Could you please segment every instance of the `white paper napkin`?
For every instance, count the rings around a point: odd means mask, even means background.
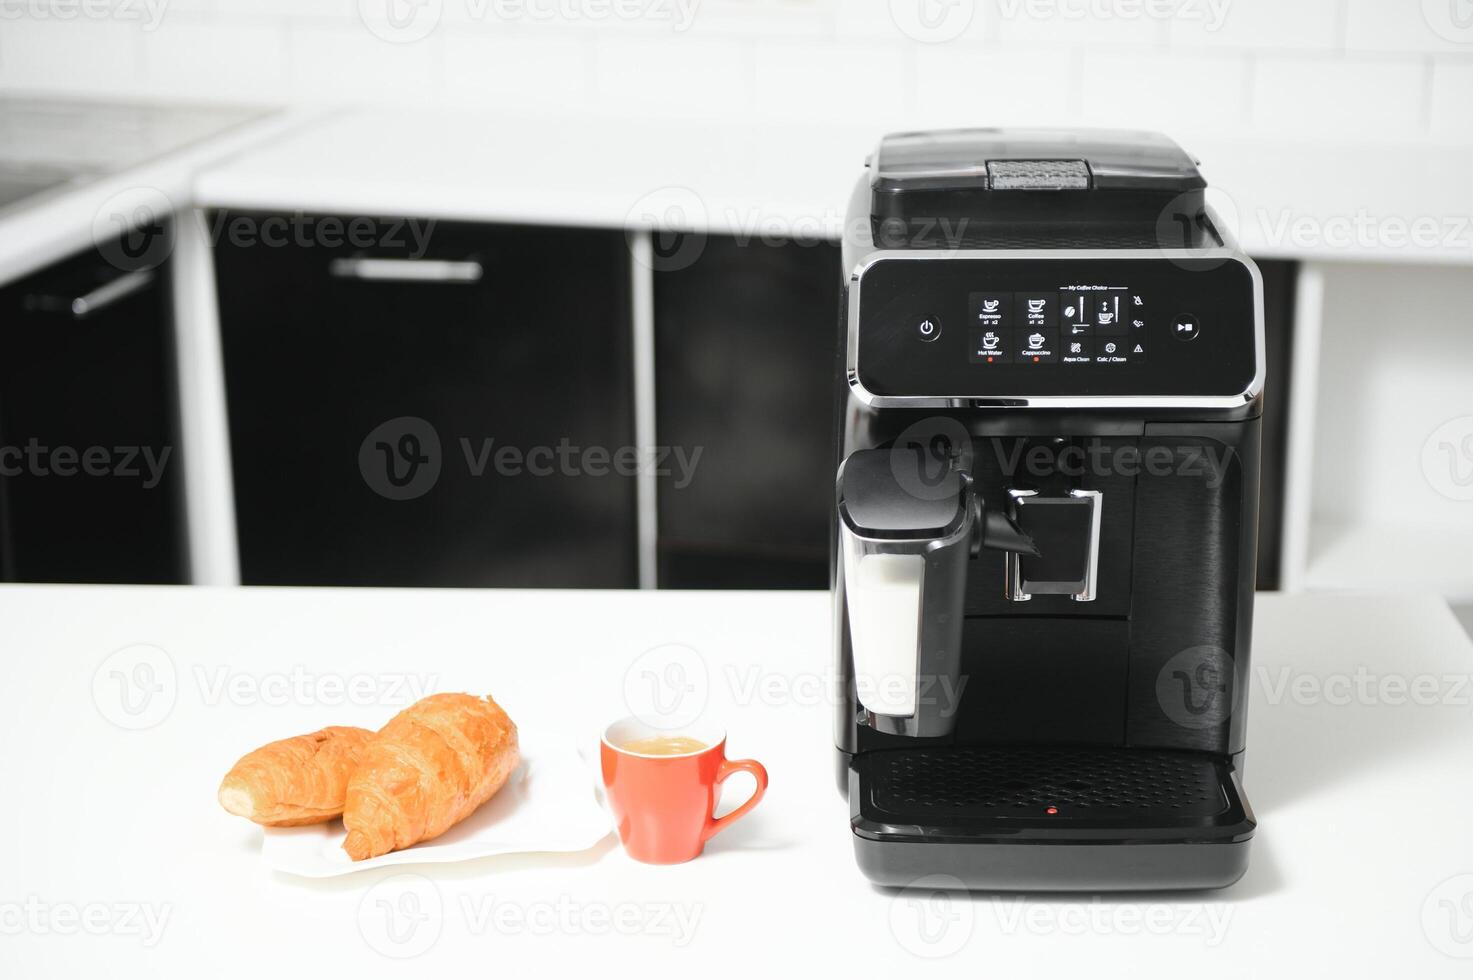
[[[611,832],[610,818],[597,801],[585,764],[573,746],[528,739],[522,731],[522,763],[494,797],[465,820],[437,838],[400,851],[355,863],[340,848],[347,834],[340,820],[299,828],[266,828],[261,853],[267,864],[276,870],[308,878],[335,877],[386,866],[458,862],[499,854],[545,852],[569,852],[590,849]]]

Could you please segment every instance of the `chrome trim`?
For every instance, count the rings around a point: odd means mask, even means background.
[[[125,274],[71,301],[69,308],[75,318],[80,319],[100,311],[148,287],[155,279],[155,274],[150,268]]]
[[[847,304],[846,380],[852,397],[869,408],[1031,408],[1210,409],[1229,410],[1250,405],[1262,395],[1266,372],[1262,277],[1254,261],[1236,248],[1202,249],[1002,249],[874,250],[855,266],[849,277]],[[857,354],[862,277],[872,265],[885,260],[979,260],[1072,260],[1089,259],[1235,261],[1249,270],[1254,288],[1255,374],[1247,389],[1238,395],[1191,396],[1075,395],[1057,396],[881,396],[868,391],[860,381]]]
[[[1071,496],[1077,498],[1089,498],[1091,502],[1091,520],[1090,541],[1084,589],[1073,596],[1074,601],[1087,602],[1096,600],[1098,585],[1099,550],[1102,527],[1103,494],[1100,490],[1071,490]]]
[[[30,295],[25,298],[26,308],[51,313],[68,313],[76,320],[82,320],[142,290],[154,282],[156,277],[154,269],[141,269],[125,273],[80,296],[68,298],[64,295]]]
[[[1032,594],[1022,591],[1021,556],[1017,553],[1009,553],[1004,556],[1005,560],[1004,580],[1006,598],[1014,602],[1025,602],[1032,600]],[[1011,517],[1016,520],[1019,501],[1037,495],[1037,491],[1009,489],[1008,493],[1011,503]]]
[[[329,271],[332,277],[370,281],[472,283],[480,281],[483,275],[482,263],[473,260],[461,261],[383,258],[336,258],[330,261]]]
[[[1068,594],[1075,602],[1093,602],[1097,597],[1098,589],[1099,550],[1102,527],[1103,495],[1100,490],[1070,490],[1069,497],[1078,500],[1088,500],[1091,508],[1091,520],[1083,586],[1080,591],[1073,593],[1043,591],[1036,594]],[[1020,553],[1013,552],[1006,555],[1005,576],[1005,590],[1007,598],[1015,602],[1030,601],[1035,593],[1024,591]],[[1012,503],[1013,518],[1017,519],[1017,510],[1031,499],[1038,496],[1037,491],[1009,489],[1008,493]]]

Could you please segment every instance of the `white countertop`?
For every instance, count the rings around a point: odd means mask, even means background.
[[[459,112],[358,109],[328,117],[200,173],[194,196],[201,205],[349,214],[388,215],[620,228],[654,220],[662,227],[750,236],[762,234],[841,237],[849,193],[883,132],[871,128],[826,124],[737,125],[685,121],[617,120],[606,117],[483,115]],[[1473,263],[1473,186],[1464,176],[1473,170],[1473,149],[1435,146],[1394,148],[1367,145],[1224,140],[1210,132],[1170,134],[1199,159],[1213,191],[1210,200],[1250,254],[1260,257],[1431,263]],[[1407,242],[1413,233],[1426,239],[1422,245]]]
[[[1441,600],[1428,597],[1263,597],[1259,605],[1246,786],[1260,823],[1247,877],[1224,892],[1113,897],[951,897],[887,892],[868,886],[853,862],[846,806],[834,787],[826,594],[420,592],[26,587],[0,587],[0,634],[10,703],[1,717],[0,975],[203,977],[448,975],[733,976],[764,972],[901,976],[937,952],[952,952],[948,967],[1002,977],[1468,976],[1468,906],[1473,874],[1473,733],[1469,705],[1473,647]],[[408,684],[499,693],[528,726],[586,732],[622,710],[624,683],[651,665],[646,650],[682,644],[690,687],[729,728],[731,754],[761,758],[772,775],[767,800],[689,865],[656,868],[632,863],[610,840],[578,856],[490,858],[465,865],[390,869],[313,883],[266,871],[259,858],[260,830],[220,811],[213,796],[223,771],[255,744],[333,723],[379,725],[409,697]],[[1448,703],[1410,704],[1399,684],[1427,678]],[[115,671],[144,643],[155,672]],[[1364,696],[1343,702],[1361,674],[1372,679]],[[411,968],[385,953],[421,952]]]
[[[307,112],[279,113],[267,109],[180,104],[114,104],[80,101],[0,98],[0,170],[55,174],[63,182],[0,210],[0,284],[16,279],[144,222],[165,217],[191,204],[192,182],[197,170],[316,114]]]
[[[87,246],[122,220],[191,205],[615,228],[652,226],[754,237],[841,238],[849,192],[882,133],[870,128],[825,123],[760,125],[568,115],[524,115],[390,109],[302,109],[225,124],[225,109],[159,106],[150,111],[159,121],[121,131],[54,114],[40,135],[7,132],[0,163],[92,168],[91,177],[0,214],[0,282],[12,280]],[[1389,148],[1364,145],[1223,140],[1209,132],[1171,134],[1203,162],[1214,205],[1250,255],[1270,258],[1472,264],[1473,149],[1438,146]],[[106,120],[108,106],[89,109]]]

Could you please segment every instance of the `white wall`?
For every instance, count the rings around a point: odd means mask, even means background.
[[[1307,559],[1307,584],[1316,588],[1354,587],[1439,592],[1470,607],[1465,613],[1473,618],[1473,368],[1473,270],[1340,264],[1324,266],[1324,300],[1314,430],[1311,528]]]
[[[1453,474],[1465,482],[1473,459],[1449,457],[1435,445],[1423,460],[1427,440],[1447,422],[1473,414],[1473,314],[1473,271],[1347,264],[1326,267],[1324,320],[1326,329],[1321,350],[1315,486],[1315,514],[1329,522],[1460,529],[1473,534],[1473,504],[1447,495],[1456,491]],[[1460,443],[1455,433],[1446,433],[1438,442]]]
[[[110,96],[310,103],[349,101],[433,106],[471,104],[538,113],[559,106],[635,115],[808,119],[821,116],[884,128],[955,124],[1129,124],[1188,132],[1473,145],[1473,30],[1453,21],[1457,0],[0,0],[0,90]],[[930,37],[916,11],[942,15],[940,43],[922,43],[906,33]],[[408,41],[382,15],[388,4],[411,16]],[[677,3],[695,7],[685,31],[665,15]]]

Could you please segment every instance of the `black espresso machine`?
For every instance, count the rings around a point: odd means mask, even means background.
[[[1216,221],[1194,160],[1167,138],[1147,133],[979,129],[888,136],[852,196],[843,260],[847,276],[838,390],[839,423],[833,557],[839,771],[861,870],[876,883],[1018,890],[1170,889],[1224,887],[1244,874],[1255,821],[1241,786],[1258,512],[1260,420],[1265,370],[1261,277]]]

